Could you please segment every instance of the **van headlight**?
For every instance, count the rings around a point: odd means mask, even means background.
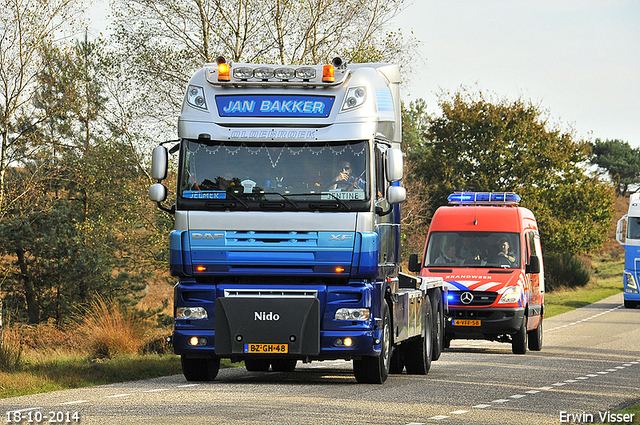
[[[517,287],[509,287],[503,292],[499,301],[499,304],[507,304],[516,303],[519,301],[520,297],[520,292]]]

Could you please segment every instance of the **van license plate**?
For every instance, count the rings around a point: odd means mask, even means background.
[[[477,320],[459,319],[454,319],[453,324],[455,326],[481,326],[481,320]]]
[[[273,354],[283,354],[288,353],[288,344],[244,344],[244,353],[252,353],[260,354],[264,353]]]

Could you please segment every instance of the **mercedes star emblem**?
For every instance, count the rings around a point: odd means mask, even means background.
[[[463,304],[470,304],[473,300],[474,297],[472,293],[470,292],[465,292],[460,295],[460,299]]]

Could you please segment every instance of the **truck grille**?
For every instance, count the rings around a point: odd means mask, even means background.
[[[227,289],[224,293],[224,297],[253,298],[317,298],[317,291],[313,290],[253,290],[237,289],[231,290]]]

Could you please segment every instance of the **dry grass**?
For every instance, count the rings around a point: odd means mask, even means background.
[[[120,355],[141,354],[147,342],[151,327],[146,319],[137,316],[130,310],[125,310],[115,301],[98,297],[89,307],[84,310],[84,319],[80,327],[80,331],[87,342],[90,353],[93,357],[104,358],[110,358]]]
[[[23,348],[20,342],[13,333],[7,332],[2,332],[0,329],[0,370],[5,370],[10,371],[18,369],[21,363]]]

